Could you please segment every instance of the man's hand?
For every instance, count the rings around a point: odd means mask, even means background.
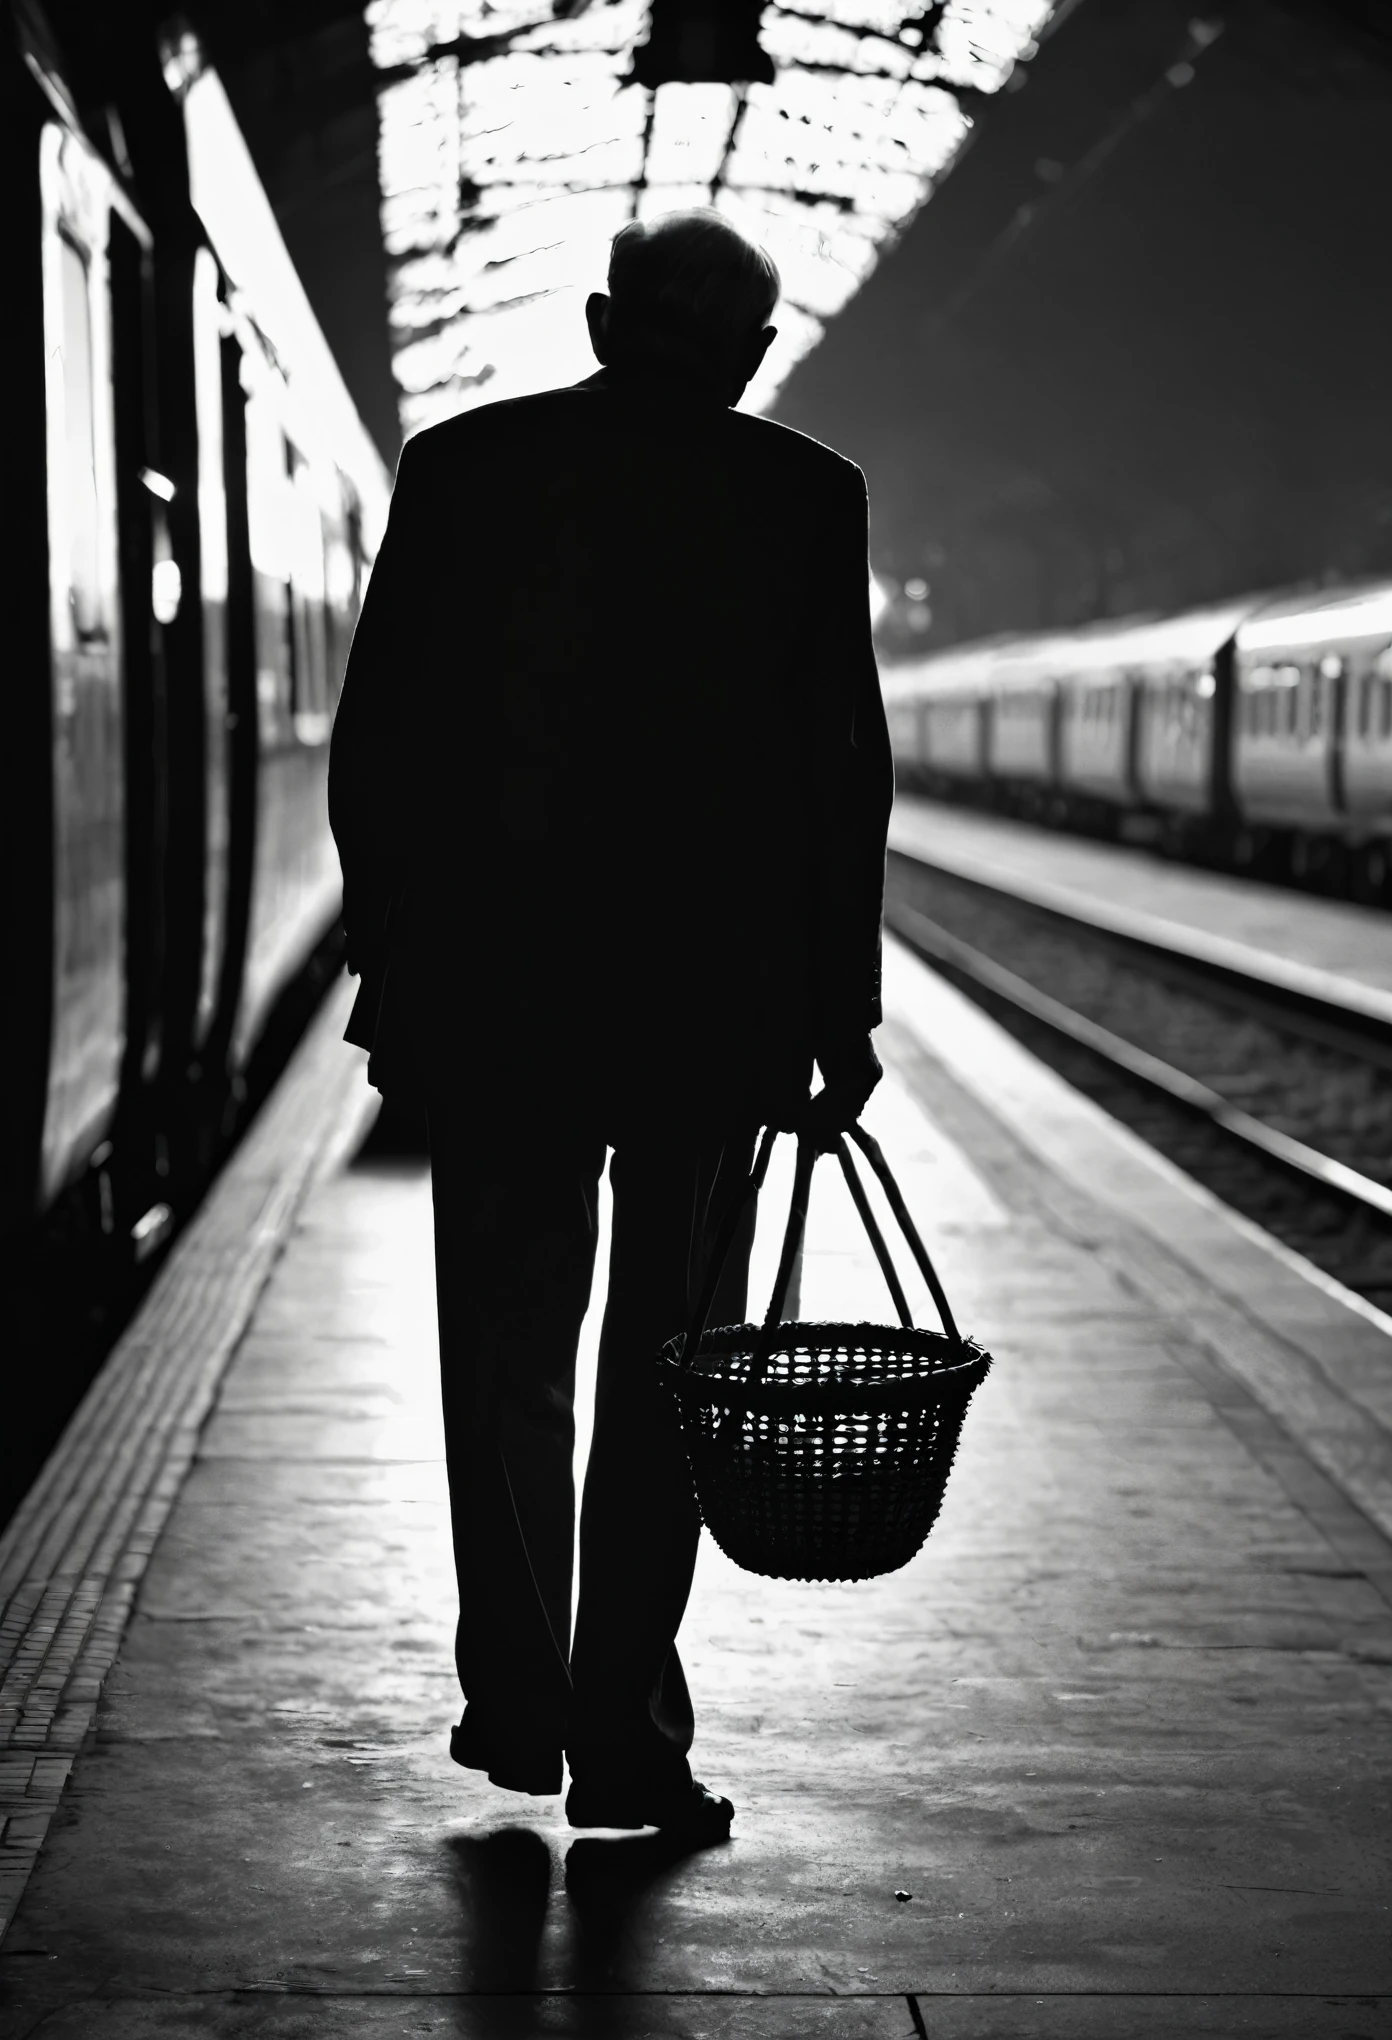
[[[350,976],[361,976],[381,969],[385,960],[393,901],[391,893],[380,887],[373,887],[360,883],[345,884],[343,913],[346,970]]]
[[[867,1035],[851,1054],[818,1059],[824,1078],[824,1088],[797,1110],[787,1129],[812,1143],[817,1152],[834,1152],[838,1138],[858,1122],[864,1107],[882,1075],[882,1066]]]

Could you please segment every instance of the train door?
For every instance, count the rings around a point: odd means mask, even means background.
[[[1043,775],[1047,784],[1056,788],[1060,782],[1062,766],[1062,738],[1063,688],[1056,678],[1041,679],[1040,707],[1043,719]]]
[[[1119,762],[1122,797],[1128,805],[1142,805],[1144,801],[1141,785],[1140,757],[1141,750],[1142,678],[1137,672],[1126,671],[1121,674],[1118,681],[1122,721],[1119,745]]]
[[[1312,690],[1318,703],[1319,721],[1327,748],[1326,767],[1326,792],[1329,809],[1333,815],[1342,815],[1347,808],[1345,776],[1347,677],[1345,662],[1339,655],[1331,653],[1320,658],[1317,674],[1312,675]]]
[[[192,1045],[196,1055],[206,1050],[213,1034],[227,958],[231,881],[231,766],[229,744],[237,729],[230,697],[229,630],[229,532],[223,378],[223,346],[228,329],[216,262],[209,250],[200,247],[194,261],[192,327],[197,428],[204,714],[204,893],[197,994]]]
[[[84,1162],[115,1114],[129,1020],[125,963],[131,935],[124,766],[127,733],[126,654],[141,613],[129,618],[123,603],[112,294],[113,237],[125,238],[116,259],[139,269],[150,239],[102,162],[72,130],[50,121],[39,134],[47,490],[51,748],[52,919],[51,1024],[40,1167],[42,1201],[55,1197]]]
[[[245,520],[256,736],[254,849],[244,967],[230,1052],[235,1066],[243,1063],[280,993],[332,925],[340,891],[337,860],[327,826],[326,783],[332,696],[329,629],[325,614],[329,568],[325,516],[345,509],[336,472],[320,451],[306,455],[289,387],[276,361],[248,321],[238,325],[245,485]]]
[[[158,1182],[168,1175],[167,1122],[155,1093],[168,1041],[169,869],[170,727],[164,628],[178,613],[182,594],[179,569],[173,558],[168,515],[174,485],[153,465],[155,404],[150,248],[114,213],[110,223],[109,258],[119,559],[122,594],[122,678],[125,796],[125,1051],[112,1171],[122,1231],[158,1201]],[[136,1244],[148,1251],[149,1236],[141,1232]]]
[[[1237,811],[1234,769],[1234,749],[1237,726],[1237,669],[1235,636],[1230,635],[1213,656],[1211,673],[1200,673],[1196,685],[1210,707],[1207,792],[1210,816],[1225,827],[1230,826]]]
[[[244,337],[223,298],[219,300],[218,390],[205,389],[221,437],[220,462],[209,470],[209,493],[221,487],[224,521],[226,583],[221,636],[226,681],[227,863],[220,965],[213,1014],[201,1053],[204,1065],[228,1081],[234,1111],[244,1092],[244,1081],[231,1051],[241,1007],[252,925],[257,850],[259,753],[256,601],[249,528],[247,397],[244,374]],[[204,332],[205,373],[211,383],[212,349]]]

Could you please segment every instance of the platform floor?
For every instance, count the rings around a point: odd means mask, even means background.
[[[1353,1004],[1392,1022],[1392,913],[1347,902],[1327,900],[1276,885],[1172,862],[1144,849],[1079,836],[909,794],[897,798],[890,833],[891,847],[1096,921],[1172,943],[1175,947]]]
[[[972,1411],[940,1526],[908,1569],[867,1587],[783,1586],[738,1573],[706,1540],[683,1639],[698,1714],[697,1769],[739,1809],[729,1844],[685,1855],[657,1836],[574,1835],[556,1802],[503,1793],[452,1766],[451,1576],[436,1395],[428,1179],[423,1167],[359,1157],[320,1175],[251,1316],[138,1584],[123,1642],[0,1955],[5,2040],[164,2040],[164,2036],[593,2035],[605,2040],[1137,2040],[1246,2035],[1375,2040],[1392,2032],[1392,1523],[1380,1399],[1392,1362],[1388,1322],[1356,1308],[1176,1177],[893,944],[882,1045],[890,1073],[871,1110],[969,1327],[998,1359]],[[803,1281],[803,1314],[883,1314],[869,1252],[856,1247],[843,1187],[819,1176]],[[756,1294],[771,1272],[767,1226],[756,1254]]]

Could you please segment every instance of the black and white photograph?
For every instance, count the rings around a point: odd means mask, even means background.
[[[0,22],[5,534],[0,618],[0,2040],[1392,2040],[1392,0],[2,0]]]

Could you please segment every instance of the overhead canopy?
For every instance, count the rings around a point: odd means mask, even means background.
[[[381,82],[381,175],[395,365],[407,432],[469,406],[576,379],[592,370],[581,311],[585,294],[603,285],[608,240],[626,220],[711,204],[770,251],[784,278],[777,339],[750,397],[761,408],[874,267],[878,252],[911,218],[960,151],[983,97],[1002,88],[1054,9],[1053,0],[951,0],[924,8],[888,0],[799,0],[752,9],[743,51],[729,32],[732,0],[374,0],[366,11]]]

